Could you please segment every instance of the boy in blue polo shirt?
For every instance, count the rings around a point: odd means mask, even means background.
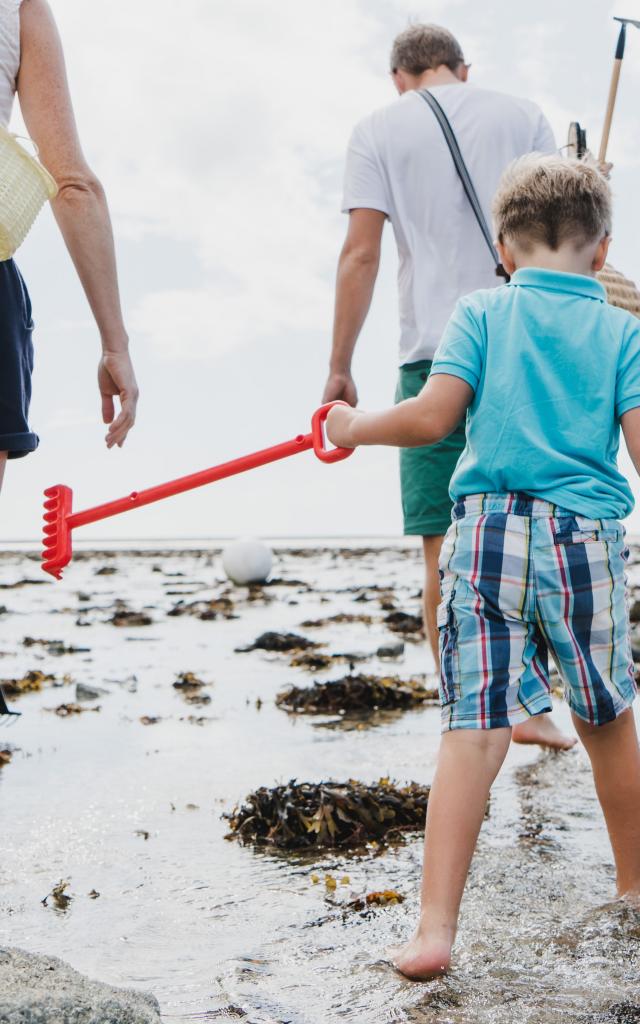
[[[506,171],[493,204],[499,249],[511,283],[499,288],[474,293],[459,301],[435,357],[429,380],[420,395],[379,414],[335,407],[328,416],[328,437],[336,445],[383,444],[406,447],[435,443],[452,431],[467,413],[467,441],[450,484],[454,510],[440,559],[442,601],[439,610],[443,736],[428,807],[420,921],[413,939],[394,952],[394,963],[408,978],[425,979],[448,970],[460,902],[491,786],[507,752],[512,725],[551,709],[548,658],[550,653],[562,676],[575,727],[589,755],[614,854],[619,896],[640,898],[640,752],[631,705],[636,692],[626,613],[624,567],[628,554],[620,521],[633,507],[632,491],[616,465],[621,426],[636,469],[640,472],[640,321],[609,304],[595,274],[606,262],[611,222],[611,196],[607,182],[594,167],[557,157],[528,156],[517,161]]]

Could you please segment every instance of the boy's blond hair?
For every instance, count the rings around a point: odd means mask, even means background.
[[[518,158],[509,165],[501,178],[493,203],[493,214],[497,237],[500,242],[512,241],[527,253],[538,242],[555,251],[565,242],[572,241],[577,249],[610,233],[612,196],[608,183],[594,164],[554,155],[545,156],[534,153]]]

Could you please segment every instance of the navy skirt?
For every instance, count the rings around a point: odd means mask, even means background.
[[[31,380],[33,369],[33,349],[32,336],[33,324],[30,299],[23,279],[14,261],[10,260],[0,262],[0,451],[6,451],[10,459],[22,457],[37,449],[39,437],[29,429],[28,418],[32,387]]]

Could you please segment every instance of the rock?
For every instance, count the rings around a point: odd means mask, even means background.
[[[76,701],[91,701],[96,700],[103,696],[108,695],[108,691],[102,688],[89,686],[81,683],[76,683]]]
[[[401,657],[404,653],[405,649],[405,645],[404,641],[398,641],[400,642],[384,644],[377,649],[376,654],[378,657],[392,659]]]
[[[129,989],[118,988],[87,978],[56,957],[31,954],[23,950],[3,947],[0,951],[0,1024],[161,1024],[159,1004],[153,995]]]
[[[640,622],[640,599],[635,599],[630,608],[629,616],[630,622],[635,623]]]

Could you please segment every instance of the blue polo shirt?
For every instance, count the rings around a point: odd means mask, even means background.
[[[453,500],[475,493],[525,492],[590,518],[624,518],[635,504],[629,484],[617,468],[621,414],[640,405],[640,321],[632,315],[607,303],[605,289],[595,278],[534,268],[518,269],[506,286],[472,293],[459,300],[434,358],[431,374],[445,373],[464,379],[475,391],[467,416],[467,442],[451,480],[450,493]]]

